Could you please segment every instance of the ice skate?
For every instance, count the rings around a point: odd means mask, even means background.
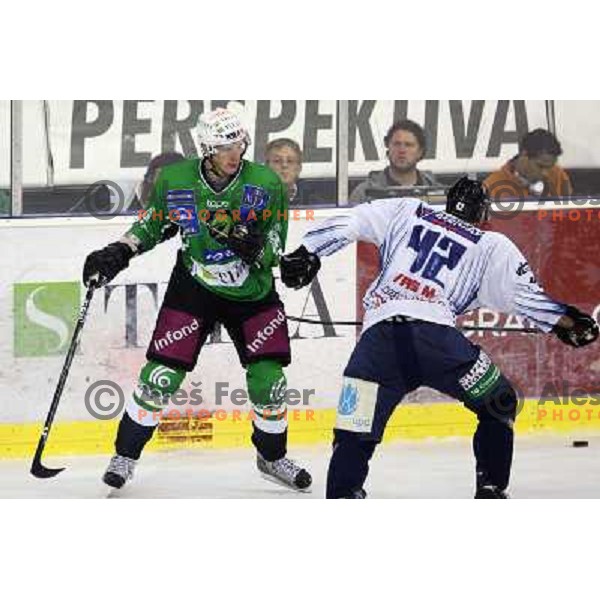
[[[348,495],[343,498],[345,499],[365,499],[367,498],[367,494],[365,490],[361,488],[362,489],[351,491]]]
[[[103,482],[107,485],[113,488],[118,489],[122,488],[125,483],[133,477],[136,461],[133,459],[121,456],[116,453],[111,459],[108,467],[103,477]]]
[[[265,479],[292,489],[297,491],[306,492],[310,491],[310,487],[312,482],[312,478],[308,471],[300,467],[293,461],[285,457],[271,462],[266,460],[259,454],[257,454],[257,468]]]
[[[486,485],[478,488],[475,495],[475,499],[510,499],[506,491],[500,489],[496,486],[490,485]]]

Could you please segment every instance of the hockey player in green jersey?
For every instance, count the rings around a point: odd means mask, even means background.
[[[243,159],[251,138],[235,113],[225,109],[218,109],[200,116],[197,132],[201,158],[185,159],[162,167],[154,182],[146,211],[119,241],[89,255],[84,266],[84,284],[104,285],[129,265],[130,258],[149,251],[161,242],[180,233],[182,245],[166,291],[136,390],[126,405],[118,430],[114,455],[103,478],[107,485],[120,489],[132,476],[135,465],[157,425],[156,413],[165,409],[165,403],[181,386],[186,374],[195,367],[201,349],[217,321],[225,326],[233,341],[246,374],[248,391],[254,414],[252,441],[257,451],[257,467],[264,477],[298,490],[307,490],[311,484],[311,475],[287,457],[286,383],[283,367],[290,363],[290,344],[284,307],[275,289],[272,272],[285,245],[287,233],[287,200],[285,188],[277,175],[267,167]]]

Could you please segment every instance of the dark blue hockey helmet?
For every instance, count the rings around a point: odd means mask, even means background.
[[[487,220],[489,215],[489,209],[491,202],[487,191],[481,182],[463,176],[452,185],[447,194],[446,212],[470,223],[479,223]]]

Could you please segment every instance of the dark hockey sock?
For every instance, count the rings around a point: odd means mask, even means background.
[[[514,433],[511,427],[507,424],[494,419],[486,419],[480,421],[473,439],[473,446],[476,462],[477,479],[476,484],[478,488],[487,485],[493,485],[503,490],[507,488],[509,483],[513,452]]]
[[[264,459],[270,462],[281,459],[286,455],[287,449],[287,429],[282,433],[277,434],[265,432],[261,430],[253,423],[252,443]]]
[[[157,426],[144,426],[137,423],[125,411],[119,425],[115,446],[116,452],[118,455],[133,459],[138,460],[146,444],[151,438]]]
[[[326,498],[349,498],[362,489],[369,471],[369,462],[372,457],[378,441],[362,439],[360,434],[335,429],[333,452],[328,471]]]

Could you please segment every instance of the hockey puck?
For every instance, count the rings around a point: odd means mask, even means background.
[[[587,447],[589,446],[589,442],[586,440],[575,440],[574,442],[573,440],[572,446],[576,448],[583,447]]]

